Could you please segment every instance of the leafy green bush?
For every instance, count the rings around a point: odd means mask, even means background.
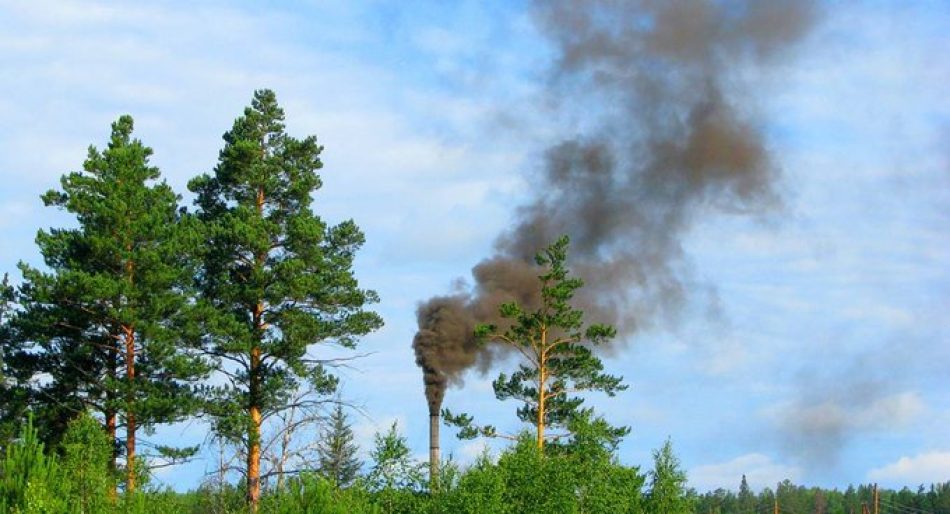
[[[370,495],[361,487],[338,488],[325,478],[316,474],[306,473],[287,480],[285,487],[282,491],[264,495],[261,504],[261,512],[271,514],[307,514],[311,513],[340,514],[367,513],[375,514],[384,512],[371,503]]]
[[[109,468],[112,451],[112,447],[109,437],[103,430],[99,422],[86,412],[70,422],[60,444],[64,483],[60,490],[69,500],[72,509],[84,513],[92,513],[105,512],[112,504],[109,493],[115,488],[115,479]]]
[[[504,477],[497,465],[492,462],[489,455],[485,453],[458,478],[457,484],[443,480],[443,491],[433,498],[433,513],[456,514],[502,514],[506,512],[504,496],[506,486]]]

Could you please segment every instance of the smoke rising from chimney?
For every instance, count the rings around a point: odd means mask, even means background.
[[[715,209],[727,212],[758,212],[779,202],[773,185],[778,176],[754,109],[745,100],[750,96],[742,74],[764,72],[806,33],[815,14],[811,2],[796,0],[671,0],[607,1],[578,1],[536,2],[532,12],[541,31],[553,45],[556,53],[547,93],[564,110],[582,114],[584,131],[547,149],[542,169],[529,180],[533,197],[517,210],[514,224],[496,240],[495,255],[473,268],[473,285],[469,291],[428,300],[418,307],[419,330],[413,342],[417,363],[423,369],[429,411],[439,411],[446,387],[459,381],[463,372],[475,366],[487,369],[502,348],[477,345],[471,333],[478,322],[496,322],[499,303],[515,300],[530,307],[539,301],[533,255],[565,233],[571,237],[571,269],[586,282],[575,299],[591,320],[614,324],[626,336],[677,310],[686,295],[682,280],[683,250],[679,240],[699,214]]]

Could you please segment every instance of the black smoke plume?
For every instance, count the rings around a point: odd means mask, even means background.
[[[471,334],[477,322],[495,322],[499,303],[514,300],[529,305],[537,302],[537,275],[532,256],[566,232],[571,238],[571,268],[586,282],[578,300],[591,319],[616,325],[625,336],[676,310],[686,296],[682,280],[683,252],[679,239],[698,216],[717,210],[728,212],[757,212],[779,201],[774,185],[779,173],[768,152],[760,121],[748,100],[756,93],[745,77],[763,75],[791,49],[813,23],[814,5],[804,0],[579,0],[535,3],[533,9],[536,22],[556,52],[547,92],[562,111],[578,115],[584,129],[576,136],[548,148],[541,171],[529,180],[533,198],[517,210],[515,223],[496,240],[495,255],[473,268],[474,284],[469,292],[430,299],[418,307],[419,330],[413,342],[417,362],[422,369],[430,411],[438,412],[447,386],[473,365],[487,369],[499,348],[477,346]]]

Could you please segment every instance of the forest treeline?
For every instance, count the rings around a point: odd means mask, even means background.
[[[539,251],[533,265],[538,280],[534,294],[501,300],[495,322],[465,328],[478,343],[504,345],[523,358],[514,373],[501,373],[493,384],[496,399],[518,403],[516,417],[532,429],[522,433],[502,433],[491,423],[445,409],[439,414],[464,437],[505,438],[511,444],[497,455],[484,454],[469,466],[432,457],[429,468],[411,457],[408,444],[395,425],[376,437],[367,462],[362,462],[332,368],[351,358],[325,359],[318,350],[326,346],[352,351],[361,337],[381,327],[383,320],[368,307],[380,300],[374,291],[359,286],[352,265],[365,237],[353,221],[330,225],[313,212],[314,194],[321,188],[321,147],[314,136],[297,139],[285,133],[284,114],[271,90],[261,90],[228,130],[214,170],[188,181],[194,202],[186,206],[149,161],[153,151],[133,136],[133,118],[123,115],[113,125],[106,148],[90,147],[81,170],[63,175],[60,187],[44,194],[41,201],[76,218],[69,226],[39,231],[36,242],[44,267],[20,262],[21,281],[14,287],[6,277],[0,288],[0,513],[229,513],[233,512],[442,513],[727,513],[858,514],[869,500],[866,485],[843,492],[797,487],[787,482],[753,495],[743,478],[738,494],[722,491],[699,495],[691,489],[669,441],[656,451],[649,471],[622,464],[617,449],[630,428],[615,425],[582,404],[588,392],[613,396],[627,389],[622,377],[607,374],[594,347],[612,342],[615,327],[588,322],[571,300],[584,283],[567,269],[570,241],[565,235]],[[199,447],[173,447],[146,440],[158,426],[199,419],[219,451],[218,469],[187,493],[162,489],[153,480],[155,471],[195,457]],[[876,513],[950,513],[948,483],[917,491],[882,491]]]

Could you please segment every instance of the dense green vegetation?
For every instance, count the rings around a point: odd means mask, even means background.
[[[405,440],[395,428],[377,436],[370,470],[345,487],[334,486],[332,473],[323,473],[319,469],[288,478],[280,488],[265,488],[260,501],[261,513],[445,513],[686,513],[747,514],[772,512],[777,498],[780,512],[796,514],[839,514],[862,513],[862,504],[873,505],[873,486],[863,485],[843,491],[801,487],[786,481],[757,493],[750,491],[743,478],[738,492],[720,490],[700,495],[685,487],[684,475],[668,443],[654,454],[653,469],[645,473],[618,463],[616,453],[586,427],[576,427],[577,435],[548,454],[538,453],[533,433],[527,433],[495,459],[485,454],[463,469],[449,461],[443,465],[440,491],[430,494],[421,475],[424,465],[409,458]],[[223,514],[247,512],[244,486],[210,482],[183,494],[151,487],[146,480],[135,493],[111,497],[107,491],[117,477],[109,468],[110,453],[107,439],[98,422],[86,415],[71,422],[56,451],[46,451],[31,422],[25,425],[19,438],[7,446],[0,470],[0,512],[33,513],[98,513],[102,512]],[[880,491],[880,513],[950,513],[950,482],[924,488]]]
[[[14,288],[5,276],[0,288],[0,512],[25,513],[318,513],[694,513],[749,514],[779,511],[794,514],[853,514],[875,501],[870,486],[829,491],[782,482],[774,488],[752,493],[743,476],[737,493],[720,490],[700,495],[691,489],[670,441],[655,451],[651,470],[622,464],[617,447],[629,429],[613,426],[582,403],[591,390],[612,396],[626,389],[621,378],[606,374],[593,348],[615,337],[614,327],[585,323],[584,314],[570,303],[583,283],[567,269],[568,237],[539,252],[537,302],[500,304],[501,326],[479,325],[477,336],[515,348],[525,359],[516,371],[494,381],[495,397],[521,403],[516,416],[534,430],[500,435],[491,424],[475,425],[471,415],[446,413],[447,421],[462,428],[460,436],[504,436],[513,442],[497,455],[484,454],[469,465],[439,462],[438,480],[432,482],[395,424],[377,436],[364,463],[327,362],[311,353],[319,342],[352,350],[360,337],[383,325],[381,317],[363,308],[379,300],[373,291],[360,288],[351,268],[364,236],[352,220],[330,227],[310,209],[320,185],[321,149],[313,136],[298,140],[284,133],[283,114],[272,91],[259,91],[228,132],[215,169],[190,181],[196,208],[191,213],[148,161],[153,151],[132,137],[133,120],[125,115],[114,124],[106,150],[90,149],[82,171],[64,175],[61,189],[45,193],[42,201],[75,216],[75,226],[39,232],[37,242],[46,267],[20,266],[24,279]],[[157,426],[200,416],[209,422],[214,440],[237,462],[188,492],[169,491],[150,482],[153,469],[192,456],[198,448],[150,447],[151,455],[137,450],[137,435]],[[880,491],[881,513],[950,513],[950,482],[916,490]],[[297,429],[311,425],[311,447],[290,448]]]

